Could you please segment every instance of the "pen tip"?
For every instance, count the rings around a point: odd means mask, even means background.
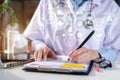
[[[70,58],[68,58],[68,61],[70,61]]]

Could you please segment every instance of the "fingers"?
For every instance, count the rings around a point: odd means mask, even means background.
[[[69,58],[74,52],[76,51],[71,51],[69,54]]]
[[[34,57],[36,61],[40,61],[42,58],[42,49],[40,49],[36,51],[35,50]]]
[[[73,60],[74,62],[81,63],[88,63],[90,61],[87,55],[87,53],[83,53],[80,55],[76,56]]]
[[[49,55],[51,58],[57,59],[57,57],[55,53],[49,48],[45,46],[43,46],[43,47],[39,49],[34,53],[34,57],[36,61],[39,61],[44,60],[45,61]]]
[[[37,60],[38,55],[38,51],[35,51],[34,54],[34,59]]]
[[[34,57],[36,61],[46,60],[47,58],[48,51],[46,47],[42,46],[44,47],[42,47],[36,51],[35,50]]]
[[[43,60],[46,61],[47,57],[48,51],[45,47],[43,50]]]
[[[37,54],[38,54],[37,59],[37,61],[40,61],[42,58],[42,50],[39,50]]]
[[[70,55],[70,61],[74,62],[83,63],[88,63],[92,60],[95,60],[99,57],[97,52],[94,50],[89,49],[85,48],[80,48],[82,49],[77,50]]]
[[[84,53],[85,53],[89,50],[86,48],[81,48],[77,50],[72,52],[69,57],[70,57],[70,60],[73,61],[75,61],[73,60]]]
[[[55,53],[51,50],[50,50],[48,54],[49,56],[50,57],[54,59],[57,59],[57,57]]]
[[[57,59],[57,58],[56,54],[52,51],[52,57],[53,59]]]

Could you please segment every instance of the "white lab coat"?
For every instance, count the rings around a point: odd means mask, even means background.
[[[86,18],[86,16],[89,10],[89,1],[85,2],[81,7],[76,10],[73,9],[73,6],[70,0],[66,0],[66,4],[69,12],[72,16],[69,16],[61,12],[66,12],[64,11],[57,11],[58,7],[57,6],[59,0],[41,0],[29,24],[24,33],[25,36],[33,41],[32,43],[34,48],[34,49],[38,49],[40,47],[44,45],[46,45],[54,51],[56,52],[56,54],[68,55],[70,51],[75,50],[82,42],[92,30],[95,30],[95,34],[89,39],[87,43],[85,43],[84,47],[91,49],[97,50],[101,55],[112,62],[114,62],[117,57],[118,52],[119,54],[120,46],[120,21],[120,10],[118,6],[114,1],[115,0],[94,0],[93,3],[92,17],[93,19],[94,27],[89,28],[91,29],[86,29],[82,24],[82,23]],[[65,17],[59,17],[55,15],[61,15]]]

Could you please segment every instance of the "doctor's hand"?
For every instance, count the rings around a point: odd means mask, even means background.
[[[48,58],[46,57],[50,57],[54,59],[57,59],[57,57],[55,53],[49,48],[47,46],[44,46],[40,47],[36,52],[35,50],[34,57],[36,61],[39,61],[44,60],[44,61]]]
[[[80,63],[88,63],[92,60],[97,60],[99,57],[98,53],[97,52],[97,51],[89,49],[83,47],[79,49],[74,51],[70,52],[69,59],[70,57],[70,61]]]

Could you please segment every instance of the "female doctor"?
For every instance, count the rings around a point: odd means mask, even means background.
[[[40,61],[41,60],[46,60],[48,56],[49,57],[56,59],[56,54],[63,55],[68,55],[70,59],[70,61],[74,62],[83,63],[87,63],[93,60],[101,63],[100,67],[106,68],[107,67],[111,67],[113,62],[115,61],[120,50],[120,22],[120,10],[118,6],[115,2],[114,0],[41,0],[37,10],[36,10],[32,19],[24,33],[24,35],[28,38],[32,40],[32,44],[35,51],[34,55],[36,60]],[[94,29],[96,31],[95,32],[87,42],[81,48],[77,49],[77,48]]]

